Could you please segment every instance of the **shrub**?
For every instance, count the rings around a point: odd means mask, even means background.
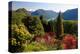
[[[70,34],[66,34],[63,38],[63,41],[62,39],[63,43],[62,44],[64,49],[73,49],[77,48],[77,41],[76,37]]]
[[[30,39],[31,35],[28,31],[24,26],[25,25],[16,25],[16,24],[12,26],[12,33],[13,37],[17,39],[22,40]]]
[[[47,47],[37,42],[33,42],[27,45],[26,46],[24,50],[25,51],[40,51],[47,50]]]
[[[46,32],[44,36],[35,36],[35,41],[37,41],[39,43],[44,44],[42,45],[47,46],[48,50],[54,49],[58,49],[54,47],[57,46],[57,42],[56,44],[57,40],[55,38],[55,33],[53,32],[47,32],[47,34]]]
[[[13,26],[12,24],[11,31],[11,35],[12,35],[9,39],[9,44],[11,52],[22,52],[24,48],[24,46],[22,45],[26,44],[27,46],[28,42],[27,44],[28,40],[31,40],[32,38],[32,36],[31,35],[25,27],[24,25],[18,25],[14,24]]]

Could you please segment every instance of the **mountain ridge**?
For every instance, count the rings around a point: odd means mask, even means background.
[[[54,11],[50,10],[47,10],[39,9],[35,11],[30,14],[34,16],[38,16],[42,15],[46,18],[49,19],[56,18],[58,15],[58,13]],[[78,8],[74,8],[76,9],[71,9],[67,10],[64,12],[63,13],[64,20],[78,20]]]

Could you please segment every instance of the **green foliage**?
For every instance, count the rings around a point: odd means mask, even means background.
[[[37,42],[33,42],[29,44],[25,47],[24,51],[40,51],[47,50],[47,47]]]
[[[77,23],[79,22],[72,20],[73,21],[69,20],[66,20],[68,21],[64,21],[64,31],[65,33],[74,34],[77,36],[78,36],[78,24]]]
[[[77,22],[78,21],[74,22],[76,21],[63,21],[62,17],[63,19],[63,17],[61,13],[60,12],[56,20],[52,20],[48,21],[43,17],[45,16],[31,16],[27,10],[23,8],[19,8],[21,9],[17,9],[16,11],[12,11],[12,17],[11,21],[12,19],[11,28],[11,36],[9,38],[9,48],[11,49],[8,49],[12,52],[21,52],[34,51],[38,51],[53,50],[58,50],[64,48],[62,47],[66,47],[66,45],[62,44],[64,40],[61,40],[60,38],[62,37],[64,39],[63,36],[64,33],[67,34],[65,33],[74,34],[76,37],[78,32],[77,29],[77,25],[78,27]],[[72,38],[65,36],[68,38],[66,39],[65,40],[68,42],[66,43],[71,42],[67,40],[69,39],[72,40]],[[77,38],[75,43],[74,41],[75,41],[73,38],[73,44],[77,46]],[[74,45],[73,47],[75,48]],[[56,35],[55,33],[56,31]],[[57,40],[56,38],[57,36]]]
[[[47,23],[50,25],[51,30],[49,31],[54,32],[54,22],[55,21],[51,20]]]
[[[40,18],[42,24],[45,32],[48,32],[49,31],[48,26],[48,21],[44,18],[45,17],[41,15]]]
[[[30,16],[29,16],[24,19],[23,20],[24,25],[26,26],[31,34],[38,35],[43,35],[44,33],[44,29],[39,18],[35,16],[34,17]]]
[[[17,52],[22,51],[22,49],[25,49],[23,48],[23,44],[28,44],[28,42],[26,41],[31,40],[33,38],[30,33],[28,32],[27,28],[26,29],[24,25],[16,25],[16,24],[12,25],[11,29],[12,33],[11,33],[12,37],[10,39],[9,43],[10,43],[10,47],[14,48],[14,49],[12,49],[13,50],[16,49]],[[17,48],[17,49],[16,49]]]
[[[63,21],[63,17],[60,11],[59,14],[57,18],[56,26],[56,30],[57,38],[61,37],[64,33]]]
[[[21,13],[23,13],[27,15],[30,15],[28,11],[24,8],[20,8],[16,10],[16,12]]]
[[[45,17],[41,15],[40,18],[40,19],[42,23],[43,24],[44,24],[48,25],[48,21],[44,18]]]
[[[22,40],[26,40],[31,38],[31,34],[28,32],[27,28],[24,27],[24,25],[18,25],[14,24],[16,25],[12,25],[12,30],[13,34],[12,32],[13,37],[15,37],[17,39]]]
[[[19,13],[14,11],[13,13],[12,11],[12,23],[15,24],[21,24],[22,23],[21,20],[23,18],[27,15],[23,13]]]
[[[12,24],[22,24],[22,19],[26,16],[30,15],[28,11],[26,9],[22,8],[18,9],[16,11],[12,11],[12,17],[11,21],[12,19]]]
[[[16,44],[16,39],[15,38],[11,38],[11,45],[12,45],[16,46],[17,42]]]

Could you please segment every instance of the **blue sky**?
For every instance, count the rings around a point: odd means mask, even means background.
[[[69,9],[79,8],[77,7],[79,6],[75,5],[70,4],[72,5],[68,4],[60,4],[48,3],[43,3],[31,2],[17,2],[19,1],[15,2],[16,1],[12,2],[12,10],[15,10],[19,8],[24,8],[30,11],[34,11],[38,9],[51,10],[58,12],[61,11],[63,12]]]

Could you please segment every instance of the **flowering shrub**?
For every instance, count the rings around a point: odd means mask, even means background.
[[[12,31],[13,37],[17,39],[22,40],[30,39],[31,35],[28,31],[24,26],[25,25],[18,25],[14,24],[16,25],[12,25]]]
[[[48,35],[55,37],[56,33],[54,32],[48,32]]]
[[[55,33],[53,32],[48,32],[47,34],[46,32],[44,36],[37,36],[33,37],[36,39],[34,40],[45,45],[50,47],[51,45],[51,47],[55,45],[56,39],[53,37],[55,37]]]
[[[30,33],[28,31],[24,26],[25,25],[18,25],[14,24],[14,26],[13,24],[11,28],[12,34],[11,32],[12,36],[12,37],[9,38],[9,40],[10,48],[11,52],[16,52],[14,51],[19,52],[20,50],[20,52],[24,50],[22,49],[26,48],[22,45],[26,44],[27,46],[28,42],[28,39],[29,41],[32,37]],[[17,48],[17,49],[16,50],[16,48]]]
[[[34,37],[36,41],[41,41],[43,38],[45,42],[48,41],[52,41],[50,40],[54,39],[55,33],[51,32],[48,33],[44,33],[46,34],[42,36],[38,35],[40,36],[36,36]]]
[[[72,49],[77,48],[77,40],[73,35],[69,34],[68,34],[64,36],[62,41],[63,41],[62,45],[64,49]]]

